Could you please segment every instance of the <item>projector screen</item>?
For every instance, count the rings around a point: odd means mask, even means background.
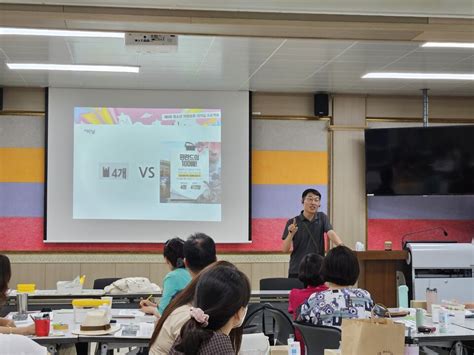
[[[47,141],[46,219],[45,242],[121,242],[130,243],[163,242],[175,236],[186,237],[193,232],[206,232],[218,242],[249,242],[249,96],[247,92],[98,90],[50,88],[48,102]]]

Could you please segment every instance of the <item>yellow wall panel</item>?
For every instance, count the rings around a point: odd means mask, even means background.
[[[44,182],[44,155],[45,153],[44,148],[0,148],[0,182]]]
[[[252,184],[295,184],[324,185],[328,183],[328,156],[327,152],[289,151],[252,151]]]

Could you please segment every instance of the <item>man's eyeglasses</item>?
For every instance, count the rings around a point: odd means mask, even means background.
[[[312,203],[313,202],[320,202],[320,199],[318,198],[305,198],[305,201]]]

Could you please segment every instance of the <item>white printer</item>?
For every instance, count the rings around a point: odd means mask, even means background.
[[[474,280],[473,276],[474,264],[474,244],[466,243],[423,243],[409,242],[406,247],[409,251],[408,263],[411,264],[413,295],[413,299],[420,300],[426,299],[426,288],[436,288],[438,295],[438,303],[442,300],[457,300],[460,302],[474,302]]]

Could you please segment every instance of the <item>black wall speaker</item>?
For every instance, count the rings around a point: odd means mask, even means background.
[[[314,96],[314,115],[317,116],[328,116],[329,114],[329,94],[323,93],[316,93]]]

